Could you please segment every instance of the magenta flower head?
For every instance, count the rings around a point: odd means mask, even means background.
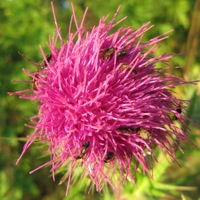
[[[136,30],[131,27],[122,27],[111,34],[111,30],[122,21],[114,23],[116,15],[106,24],[106,18],[100,19],[99,24],[88,31],[83,27],[86,10],[80,25],[77,21],[72,7],[73,13],[69,28],[68,39],[65,43],[62,39],[53,10],[57,33],[48,44],[51,54],[45,56],[41,48],[44,61],[38,64],[41,69],[33,73],[24,70],[33,80],[33,88],[26,90],[15,92],[21,98],[25,98],[39,102],[38,115],[31,118],[32,125],[27,125],[35,130],[29,135],[20,158],[27,150],[32,143],[40,139],[49,144],[50,161],[37,169],[50,164],[53,177],[56,170],[65,165],[68,172],[65,177],[68,181],[68,186],[74,171],[78,168],[84,168],[83,176],[89,177],[99,192],[107,181],[118,192],[119,187],[127,178],[133,182],[138,166],[152,177],[152,175],[147,154],[156,159],[154,151],[157,147],[170,156],[172,160],[176,162],[175,151],[183,141],[188,140],[187,132],[185,110],[187,106],[187,102],[176,97],[172,90],[176,86],[189,83],[181,79],[166,73],[165,69],[156,67],[156,63],[161,63],[165,66],[173,54],[163,54],[155,57],[153,53],[157,50],[159,42],[167,38],[165,34],[154,38],[145,43],[141,42],[143,35],[151,28],[150,23],[146,23]],[[117,184],[113,181],[114,174],[120,174]],[[74,34],[71,30],[73,21],[77,29]],[[56,46],[57,39],[61,39],[61,47]]]

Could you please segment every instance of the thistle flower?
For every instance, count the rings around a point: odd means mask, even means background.
[[[106,23],[106,17],[101,19],[98,25],[92,28],[90,32],[85,29],[83,25],[87,10],[85,12],[79,26],[72,8],[73,13],[69,28],[68,38],[66,42],[62,39],[53,8],[53,13],[57,32],[48,44],[52,54],[45,56],[41,47],[44,62],[38,64],[41,69],[33,73],[24,70],[33,80],[33,88],[13,93],[19,95],[20,98],[25,98],[39,102],[38,115],[31,118],[32,125],[26,125],[34,129],[33,133],[29,136],[18,162],[31,144],[37,140],[43,140],[49,144],[50,161],[31,172],[47,165],[52,165],[52,173],[54,179],[54,173],[62,166],[68,164],[68,173],[62,181],[68,178],[68,187],[73,171],[77,168],[84,168],[84,176],[87,175],[96,186],[97,191],[101,191],[107,181],[115,190],[119,191],[118,185],[115,184],[112,178],[116,171],[120,171],[119,180],[121,185],[128,177],[133,183],[137,168],[140,167],[152,177],[151,169],[147,153],[156,159],[154,152],[155,146],[160,149],[174,161],[176,161],[175,150],[180,147],[180,143],[188,139],[187,133],[180,127],[186,127],[185,121],[186,117],[184,113],[187,106],[187,102],[175,96],[172,90],[176,86],[189,83],[177,77],[167,74],[164,69],[156,68],[157,63],[166,64],[174,55],[166,53],[155,57],[153,53],[157,50],[159,42],[167,38],[166,34],[154,38],[145,43],[141,42],[144,34],[153,27],[149,22],[143,25],[138,30],[132,30],[132,27],[122,27],[113,33],[110,32],[124,19],[114,23],[118,10],[110,22]],[[74,21],[77,31],[72,34],[71,28]],[[60,47],[55,46],[58,38],[62,42]]]

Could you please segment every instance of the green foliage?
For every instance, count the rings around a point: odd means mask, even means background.
[[[85,199],[89,200],[96,199],[102,199],[107,200],[115,198],[110,187],[105,188],[102,194],[92,193],[87,195],[87,179],[80,181],[78,175],[74,174],[74,182],[70,187],[69,196],[65,198],[65,184],[58,186],[59,181],[62,177],[62,174],[58,174],[55,183],[49,173],[49,167],[43,169],[31,175],[27,174],[32,170],[48,160],[46,149],[36,144],[28,151],[17,166],[15,164],[16,160],[20,154],[27,135],[33,131],[25,127],[23,123],[28,123],[28,118],[36,114],[36,104],[33,104],[28,101],[19,99],[14,96],[8,96],[7,92],[21,90],[31,87],[31,83],[16,83],[11,80],[27,80],[26,76],[21,69],[24,68],[31,70],[37,70],[32,66],[17,53],[20,51],[33,60],[40,61],[42,57],[38,47],[41,44],[46,53],[49,53],[46,44],[50,35],[52,35],[55,27],[51,10],[50,1],[46,0],[41,1],[37,0],[30,0],[26,1],[20,0],[1,0],[0,5],[0,76],[0,171],[0,199],[9,200],[19,200],[24,199],[28,200],[41,199],[49,200],[54,199],[75,199],[73,200]],[[86,19],[86,25],[88,21],[90,26],[95,25],[98,21],[100,17],[110,14],[110,19],[120,4],[121,6],[117,19],[129,17],[121,24],[125,26],[132,26],[136,29],[144,23],[151,21],[155,26],[148,34],[144,36],[144,41],[172,29],[175,30],[170,35],[168,40],[163,41],[159,53],[168,52],[180,53],[181,52],[186,52],[188,47],[193,48],[192,43],[188,38],[191,28],[191,23],[196,0],[176,0],[161,1],[153,0],[140,0],[112,1],[96,0],[95,3],[91,0],[75,0],[73,1],[79,22],[87,5],[89,9]],[[163,155],[158,153],[159,157],[158,161],[154,167],[154,181],[150,180],[146,175],[138,174],[136,179],[138,190],[131,183],[126,183],[122,192],[123,199],[161,199],[165,200],[170,199],[180,199],[184,200],[197,199],[200,192],[197,187],[200,183],[199,175],[200,163],[199,159],[195,159],[200,156],[199,150],[191,145],[185,144],[183,147],[185,155],[178,153],[178,158],[182,168],[174,164],[170,165],[163,157]],[[193,55],[194,64],[188,68],[186,64],[188,59],[187,55],[181,56],[174,58],[169,65],[182,67],[175,69],[169,72],[191,80],[200,79],[200,65],[199,50]],[[198,87],[190,86],[177,90],[178,95],[186,99],[191,99],[190,105],[188,111],[188,116],[193,119],[198,124],[200,120],[200,100],[199,96],[200,86],[198,83]],[[67,39],[67,29],[70,19],[71,11],[69,2],[65,0],[60,0],[55,2],[55,6],[58,22],[63,36]],[[190,122],[191,130],[191,138],[198,147],[200,143],[199,137],[200,130],[196,128]]]

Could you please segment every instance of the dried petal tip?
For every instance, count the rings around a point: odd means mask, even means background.
[[[110,22],[106,23],[104,18],[100,20],[98,25],[89,32],[83,26],[86,11],[79,26],[74,13],[72,17],[77,29],[75,33],[71,32],[72,21],[71,20],[67,42],[63,42],[53,8],[53,12],[57,33],[48,45],[51,52],[47,57],[41,49],[44,61],[38,64],[42,67],[33,73],[24,70],[33,80],[34,86],[33,90],[26,90],[14,93],[23,98],[28,98],[39,102],[38,116],[32,118],[31,122],[35,125],[28,125],[34,128],[34,132],[29,137],[21,156],[36,139],[41,139],[49,143],[50,161],[46,164],[52,164],[53,177],[56,170],[68,162],[70,172],[63,178],[61,182],[67,179],[70,181],[74,168],[80,167],[79,163],[96,186],[99,192],[107,181],[115,190],[119,191],[118,187],[113,180],[113,174],[120,170],[119,180],[124,182],[127,178],[133,182],[138,165],[152,177],[150,161],[146,154],[150,154],[154,158],[154,147],[156,146],[166,153],[175,161],[175,145],[189,139],[181,127],[186,127],[184,111],[187,106],[187,102],[176,97],[169,91],[178,85],[191,84],[174,76],[166,74],[163,69],[157,69],[156,65],[159,61],[164,65],[173,56],[166,53],[156,57],[153,53],[157,50],[159,42],[167,37],[164,35],[156,37],[145,43],[141,42],[144,34],[152,27],[147,23],[141,26],[138,30],[134,30],[130,27],[122,27],[110,35],[110,31],[119,23],[114,24],[115,16]],[[58,37],[62,43],[59,48],[55,46]],[[177,119],[181,126],[177,126]]]

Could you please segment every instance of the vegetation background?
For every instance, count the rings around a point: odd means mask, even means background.
[[[107,200],[116,198],[108,186],[100,195],[94,191],[88,194],[85,186],[85,182],[78,179],[71,185],[70,189],[69,196],[65,198],[65,184],[58,186],[59,180],[63,175],[58,174],[55,182],[53,182],[48,167],[40,170],[29,176],[29,171],[44,163],[48,158],[45,146],[37,143],[31,147],[17,166],[15,164],[16,160],[20,154],[27,136],[33,131],[23,125],[28,122],[28,118],[36,113],[37,105],[25,100],[19,99],[15,96],[9,96],[6,92],[13,91],[18,91],[32,86],[27,83],[15,83],[11,80],[26,80],[27,76],[22,72],[22,68],[34,71],[34,67],[18,54],[19,50],[32,60],[41,61],[42,57],[38,47],[41,44],[47,54],[48,50],[46,45],[49,35],[52,35],[55,27],[49,0],[1,0],[0,3],[0,199],[5,200],[66,200],[64,199],[80,200],[84,199],[89,200],[103,199]],[[100,17],[110,14],[111,17],[115,12],[119,5],[121,5],[121,9],[117,17],[119,19],[125,16],[129,17],[121,24],[126,25],[131,25],[135,29],[139,28],[142,24],[150,21],[156,26],[145,35],[144,41],[170,30],[175,30],[170,35],[169,39],[163,41],[159,53],[166,52],[170,52],[177,53],[184,52],[185,54],[171,60],[171,66],[182,66],[178,69],[173,69],[169,72],[189,80],[195,80],[200,79],[200,45],[199,41],[200,37],[200,0],[128,0],[124,1],[118,0],[109,1],[101,0],[74,0],[73,2],[78,19],[80,19],[86,7],[90,7],[86,19],[90,26],[97,24]],[[132,199],[144,200],[153,199],[169,200],[172,199],[193,200],[200,199],[200,154],[199,150],[200,142],[200,129],[190,124],[191,129],[191,133],[190,137],[196,145],[196,147],[188,143],[183,144],[184,154],[177,153],[181,167],[173,163],[169,164],[164,158],[163,154],[158,153],[158,163],[155,163],[154,170],[154,181],[150,180],[147,175],[139,174],[136,180],[138,189],[130,183],[125,184],[122,193],[122,198],[127,200]],[[195,86],[188,86],[177,89],[177,93],[184,99],[191,99],[190,105],[188,111],[188,116],[194,120],[198,125],[200,121],[200,83]],[[67,40],[67,32],[71,14],[71,9],[70,2],[66,0],[55,0],[54,2],[57,18],[63,37]]]

